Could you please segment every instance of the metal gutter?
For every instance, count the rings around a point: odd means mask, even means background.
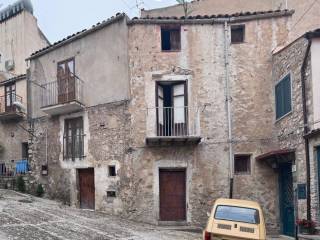
[[[230,85],[230,79],[229,58],[229,46],[230,42],[229,35],[229,26],[227,21],[225,21],[224,26],[224,52],[225,62],[224,66],[225,70],[225,84],[226,104],[227,112],[228,130],[228,134],[229,156],[229,182],[230,186],[229,193],[229,198],[233,199],[233,189],[234,171],[233,150],[233,146],[232,125],[232,121],[231,106]]]
[[[307,48],[303,62],[301,69],[301,76],[302,90],[303,110],[304,131],[304,135],[307,135],[309,131],[308,124],[307,108],[306,97],[306,88],[305,84],[306,80],[306,70],[308,58],[310,51],[312,40],[311,39],[307,37],[308,41],[308,45]],[[305,137],[305,149],[306,159],[307,189],[307,219],[311,221],[311,197],[310,193],[311,189],[310,182],[310,162],[309,143],[309,139]]]
[[[0,81],[0,86],[3,86],[9,83],[18,81],[26,79],[26,74],[22,74],[22,75],[17,76],[6,80],[1,82]]]

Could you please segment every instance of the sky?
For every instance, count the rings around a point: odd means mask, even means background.
[[[148,9],[169,6],[177,3],[175,0],[31,0],[33,4],[34,14],[38,20],[40,28],[52,44],[53,43],[69,35],[85,28],[89,28],[94,24],[110,17],[119,12],[125,12],[131,17],[138,16],[139,12],[138,8],[136,6],[136,2],[138,2],[139,8],[143,8]],[[0,0],[1,8],[6,6],[15,2],[17,0]]]

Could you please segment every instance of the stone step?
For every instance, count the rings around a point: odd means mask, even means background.
[[[298,237],[299,240],[320,240],[320,235],[309,235],[299,234]]]

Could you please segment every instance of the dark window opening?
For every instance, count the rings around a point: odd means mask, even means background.
[[[114,191],[107,191],[107,197],[114,198],[116,197],[116,192]]]
[[[231,26],[231,43],[242,43],[244,42],[245,34],[245,25],[233,25],[235,26]]]
[[[41,168],[41,173],[43,176],[47,176],[48,174],[48,165],[42,165]]]
[[[25,142],[23,143],[22,144],[22,159],[23,159],[27,160],[28,158],[28,151],[29,147],[28,149],[28,144],[29,143]]]
[[[64,141],[63,151],[64,155],[64,159],[72,159],[73,161],[77,158],[81,159],[82,158],[84,157],[84,142],[83,125],[83,121],[82,117],[78,117],[80,118],[69,119],[65,120]]]
[[[164,26],[162,27],[161,28],[161,38],[162,50],[165,51],[179,51],[181,48],[181,30],[180,26],[168,27],[170,26]]]
[[[290,75],[288,75],[284,78],[277,84],[275,88],[276,104],[276,119],[278,119],[289,113],[292,109],[291,92],[291,80]]]
[[[235,174],[250,174],[251,172],[251,156],[249,155],[235,155],[234,160],[234,170]]]
[[[187,84],[184,80],[183,82],[158,82],[156,89],[156,98],[157,120],[157,136],[184,136],[188,135],[187,120],[188,122],[188,113]]]
[[[116,176],[116,166],[109,166],[109,176],[112,177]]]

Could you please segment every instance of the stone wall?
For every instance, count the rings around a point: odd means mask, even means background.
[[[127,143],[129,134],[129,116],[126,109],[126,102],[118,102],[87,108],[85,111],[72,114],[34,120],[34,132],[35,138],[33,138],[31,147],[32,151],[32,173],[36,181],[43,184],[48,197],[60,200],[70,205],[79,206],[79,194],[77,169],[88,168],[94,168],[95,172],[95,196],[96,210],[104,211],[114,213],[119,213],[122,209],[122,201],[121,197],[114,199],[107,199],[106,192],[110,190],[115,191],[121,196],[120,185],[128,185],[120,182],[121,177],[110,178],[108,175],[108,165],[115,165],[121,176],[125,162],[124,153],[128,150]],[[63,159],[62,137],[64,130],[64,120],[70,118],[82,116],[84,120],[85,146],[85,158],[72,161]],[[41,165],[48,165],[48,176],[41,176]]]
[[[319,22],[320,19],[318,13],[320,9],[320,4],[312,0],[236,0],[228,0],[228,4],[224,4],[223,0],[200,0],[194,1],[190,4],[191,13],[189,14],[194,16],[199,15],[205,15],[230,14],[240,12],[277,10],[286,8],[286,1],[287,3],[287,8],[296,10],[290,24],[290,35],[288,39],[288,42],[292,41],[307,32],[316,29],[320,27]],[[150,16],[154,17],[159,16],[184,16],[183,7],[176,5],[168,7],[148,10],[142,10],[141,15],[143,17]]]
[[[229,159],[228,155],[227,118],[225,94],[224,44],[224,26],[219,24],[209,25],[183,25],[181,30],[182,48],[179,52],[161,52],[160,37],[160,24],[152,24],[132,24],[129,29],[129,45],[131,92],[132,99],[130,107],[132,130],[132,162],[139,165],[132,169],[134,176],[139,176],[134,191],[141,193],[132,200],[135,204],[132,210],[136,219],[152,222],[157,222],[159,209],[157,203],[158,196],[157,187],[157,174],[159,166],[166,167],[183,166],[187,168],[188,180],[187,184],[188,222],[203,225],[207,219],[206,212],[210,210],[215,199],[229,196]],[[277,175],[267,164],[255,160],[256,156],[269,151],[275,147],[273,125],[274,113],[273,96],[269,93],[273,90],[272,75],[272,58],[271,49],[284,43],[288,33],[288,18],[283,18],[263,20],[253,20],[246,23],[246,36],[245,43],[230,46],[230,58],[232,110],[234,141],[234,152],[250,154],[252,158],[252,169],[250,175],[244,175],[235,176],[234,193],[235,197],[246,199],[257,200],[265,210],[268,229],[272,231],[279,231]],[[155,105],[155,81],[170,81],[179,79],[188,79],[189,104],[200,108],[200,120],[202,143],[193,147],[172,147],[152,148],[145,146],[145,139],[147,135],[148,113]],[[153,195],[149,192],[153,188]],[[148,36],[148,41],[143,40]]]
[[[288,47],[275,54],[273,60],[273,74],[274,84],[275,84],[289,73],[291,77],[292,91],[292,112],[281,119],[275,122],[276,136],[278,138],[280,149],[295,149],[295,157],[296,171],[293,175],[294,179],[294,189],[296,189],[298,183],[307,183],[306,174],[306,160],[304,134],[303,106],[302,91],[301,69],[305,56],[308,44],[308,41],[302,37],[293,43]],[[296,218],[306,218],[306,200],[299,200],[298,206],[299,206]],[[310,67],[307,70],[307,89],[310,93],[311,88],[310,87],[311,80]],[[309,63],[310,61],[310,55],[309,57]],[[313,114],[310,111],[309,114]]]

